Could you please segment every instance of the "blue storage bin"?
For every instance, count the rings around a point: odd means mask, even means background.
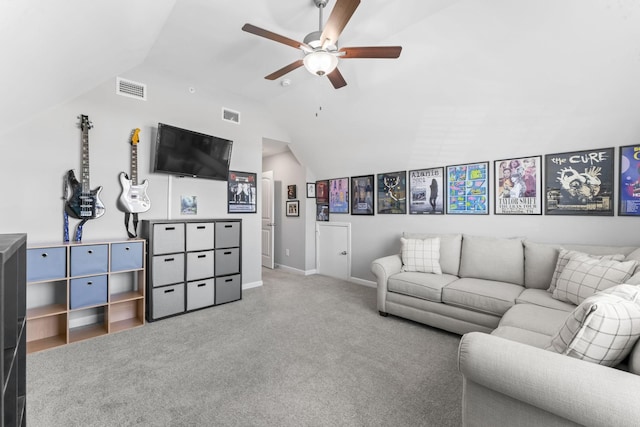
[[[101,245],[84,245],[71,247],[70,264],[71,276],[91,275],[93,274],[106,273],[108,270],[108,245],[105,244]]]
[[[70,309],[75,309],[95,305],[106,304],[108,299],[107,290],[107,275],[101,275],[99,276],[93,276],[74,279],[70,280]]]
[[[51,247],[47,248],[36,248],[27,250],[27,282],[61,279],[66,278],[66,247]]]
[[[143,242],[129,242],[125,243],[111,244],[111,271],[119,271],[139,269],[142,268],[143,262]]]

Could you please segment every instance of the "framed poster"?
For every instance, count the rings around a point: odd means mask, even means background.
[[[400,172],[385,173],[377,175],[378,208],[377,209],[378,214],[406,214],[406,171],[398,171]]]
[[[329,179],[329,213],[349,213],[349,182],[348,178]]]
[[[286,203],[286,208],[285,212],[287,217],[298,217],[299,215],[299,201],[297,200],[287,200]]]
[[[618,215],[623,216],[640,216],[640,145],[620,146],[619,167],[620,174],[619,179],[619,198]]]
[[[489,214],[489,169],[489,162],[481,162],[479,163],[465,164],[461,165],[447,166],[447,214]]]
[[[228,184],[228,213],[257,213],[257,208],[256,202],[257,200],[256,173],[233,171],[229,171]]]
[[[614,212],[614,148],[598,149],[545,155],[546,215],[589,215],[612,216]]]
[[[315,198],[316,196],[316,187],[315,183],[306,183],[307,195],[306,197],[309,198]]]
[[[321,180],[316,182],[316,204],[329,204],[329,180]]]
[[[327,204],[317,204],[316,207],[316,221],[329,221],[329,205]]]
[[[415,170],[408,171],[409,189],[409,214],[444,214],[443,196],[443,188],[444,167]]]
[[[296,185],[288,185],[287,188],[287,198],[291,200],[292,199],[296,199],[297,192]]]
[[[351,177],[351,215],[374,215],[374,204],[375,196],[373,191],[374,175],[367,175],[363,176]]]
[[[542,155],[529,157],[513,158],[494,161],[495,190],[494,209],[494,214],[537,215],[542,215],[542,188],[541,171]]]

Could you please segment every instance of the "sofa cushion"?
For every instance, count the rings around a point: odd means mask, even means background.
[[[433,237],[440,237],[440,265],[443,273],[458,276],[459,272],[462,240],[462,234],[438,234],[416,233],[403,232],[402,237],[406,238],[423,239]]]
[[[587,255],[573,255],[564,268],[557,281],[555,290],[553,292],[553,298],[563,301],[579,304],[588,297],[600,291],[622,283],[629,279],[636,267],[638,262],[634,260],[630,261],[620,261],[600,259],[595,259]]]
[[[608,366],[616,366],[628,355],[640,336],[640,287],[634,285],[622,284],[602,291],[584,300],[570,315],[560,330],[554,335],[546,349],[580,359]]]
[[[640,340],[638,340],[633,348],[630,353],[627,362],[629,371],[637,375],[640,375]]]
[[[458,279],[458,277],[453,275],[443,274],[438,275],[416,272],[402,272],[390,276],[388,280],[388,291],[437,302],[442,302],[442,288],[446,285]]]
[[[422,272],[426,273],[443,274],[439,263],[440,255],[440,237],[433,238],[419,239],[411,239],[401,238],[401,256],[403,264],[402,271],[411,272]]]
[[[474,236],[464,234],[463,239],[459,277],[474,278],[523,285],[524,281],[524,251],[521,239],[508,239]]]
[[[621,261],[626,257],[622,254],[598,255],[588,254],[584,252],[566,249],[561,249],[559,253],[554,271],[549,286],[548,291],[553,292],[556,287],[557,281],[569,260],[575,255],[588,256],[595,259],[600,259]]]
[[[485,313],[501,316],[510,308],[515,304],[515,300],[524,289],[522,286],[509,283],[489,280],[470,278],[462,278],[445,286],[442,291],[442,302],[456,306]]]
[[[530,304],[567,312],[570,312],[574,310],[576,306],[575,304],[562,301],[555,299],[548,291],[541,289],[525,289],[518,297],[516,300],[516,304]]]
[[[559,252],[561,248],[559,245],[543,244],[526,240],[523,242],[524,248],[524,275],[525,285],[528,288],[543,289],[548,289],[556,266]]]
[[[508,326],[533,331],[547,336],[547,345],[549,340],[562,326],[571,312],[530,304],[517,304],[506,312],[500,321],[499,326]]]
[[[529,345],[539,348],[544,349],[547,344],[548,346],[549,339],[549,335],[543,334],[525,329],[511,326],[500,326],[490,333],[499,337]]]

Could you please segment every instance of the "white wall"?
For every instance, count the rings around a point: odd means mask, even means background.
[[[269,113],[251,103],[223,92],[213,93],[198,87],[192,95],[186,82],[177,82],[144,69],[136,69],[122,76],[148,85],[148,101],[142,101],[115,95],[115,79],[111,79],[79,97],[42,113],[4,135],[1,140],[0,177],[3,183],[0,210],[0,233],[27,232],[29,243],[61,243],[63,235],[63,177],[68,169],[74,169],[79,177],[81,137],[77,116],[87,114],[95,126],[89,131],[91,188],[103,186],[101,198],[106,208],[106,214],[85,224],[83,241],[127,238],[122,214],[115,205],[121,191],[117,175],[122,171],[130,173],[130,136],[133,128],[141,128],[138,156],[139,181],[148,179],[152,209],[140,215],[140,219],[217,218],[241,218],[243,222],[243,284],[261,284],[260,251],[260,213],[227,215],[226,182],[177,177],[151,173],[151,156],[157,124],[161,122],[234,140],[230,169],[257,173],[260,187],[262,137],[287,140],[287,134],[269,119]],[[180,195],[195,195],[198,199],[198,215],[180,216]],[[241,125],[221,121],[222,106],[241,112]],[[71,219],[71,229],[78,221]]]

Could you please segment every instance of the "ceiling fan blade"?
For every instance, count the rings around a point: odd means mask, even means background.
[[[303,49],[312,50],[307,44],[300,42],[272,32],[255,26],[251,24],[246,23],[242,28],[243,31],[266,38],[292,47],[297,48]]]
[[[347,85],[347,83],[338,69],[339,68],[335,68],[332,72],[327,75],[328,78],[332,84],[335,89],[338,89]]]
[[[351,17],[360,3],[360,0],[336,0],[336,3],[326,23],[320,39],[321,45],[324,47],[329,44],[336,45],[339,37]]]
[[[402,50],[402,46],[383,46],[379,47],[349,47],[343,48],[338,52],[344,52],[344,55],[340,56],[340,59],[361,58],[389,58],[394,59],[399,57]]]
[[[269,75],[265,76],[265,79],[271,80],[275,80],[292,71],[302,66],[303,64],[303,60],[298,60],[276,71]]]

